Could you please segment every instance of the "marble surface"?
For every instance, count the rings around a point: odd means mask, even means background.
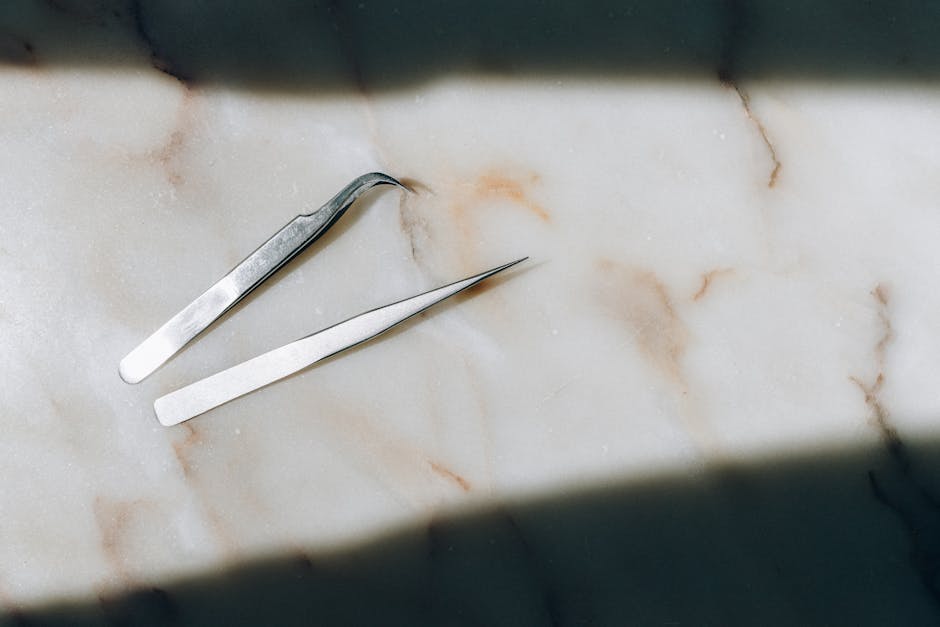
[[[885,51],[780,60],[778,39],[734,58],[724,37],[685,39],[678,21],[649,36],[654,45],[676,37],[676,53],[616,70],[589,62],[601,53],[560,38],[561,52],[540,67],[532,41],[496,49],[503,65],[470,54],[430,58],[410,76],[394,70],[433,48],[411,47],[390,60],[382,55],[382,12],[337,4],[261,25],[296,33],[264,63],[242,67],[218,53],[241,31],[220,29],[193,47],[203,8],[57,0],[0,10],[0,424],[0,610],[11,621],[42,617],[47,604],[67,602],[84,621],[105,620],[111,606],[198,622],[234,606],[241,588],[222,574],[266,560],[289,560],[259,580],[289,608],[304,596],[289,584],[299,572],[349,605],[368,594],[394,624],[614,624],[627,616],[639,624],[931,624],[940,617],[940,425],[940,291],[935,289],[940,227],[940,92],[930,78],[937,69],[916,15],[903,14],[900,27],[920,34]],[[352,315],[526,254],[526,266],[375,341],[176,428],[158,426],[151,402],[166,392]],[[374,169],[409,180],[415,194],[376,189],[322,240],[145,382],[129,387],[116,374],[121,357],[297,213],[316,208],[353,177]],[[289,64],[291,48],[309,39],[316,70]],[[605,35],[634,22],[618,13]],[[194,601],[194,588],[229,602]],[[895,76],[886,60],[908,51]],[[134,590],[150,591],[143,606],[133,605]],[[382,542],[401,539],[402,559]],[[428,615],[421,594],[442,603]],[[377,624],[352,613],[344,623]]]

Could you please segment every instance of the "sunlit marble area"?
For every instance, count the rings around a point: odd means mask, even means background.
[[[886,2],[681,2],[533,3],[360,3],[13,0],[0,10],[0,625],[99,624],[590,625],[932,625],[940,616],[940,7]],[[356,314],[526,255],[528,262],[369,343],[174,428],[157,424],[152,402],[161,395]],[[373,189],[326,235],[144,382],[128,386],[117,376],[119,359],[294,216],[317,208],[351,179],[371,170],[402,178],[414,190]]]

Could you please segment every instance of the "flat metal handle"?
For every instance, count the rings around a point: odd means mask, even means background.
[[[163,396],[155,401],[154,409],[160,423],[166,426],[176,425],[225,403],[279,380],[316,362],[373,338],[437,303],[523,261],[523,258],[404,300],[372,310],[249,360]]]
[[[184,308],[128,354],[120,363],[119,372],[122,379],[129,383],[136,383],[147,377],[187,344],[289,261],[322,236],[345,212],[362,193],[376,185],[389,184],[408,189],[395,179],[382,173],[368,173],[353,180],[320,209],[312,213],[299,215],[281,229],[207,290]]]

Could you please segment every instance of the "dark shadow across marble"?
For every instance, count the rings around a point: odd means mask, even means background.
[[[19,625],[346,625],[445,626],[611,625],[914,626],[940,624],[940,443],[910,448],[894,440],[889,447],[828,451],[749,464],[728,464],[700,472],[610,485],[496,506],[472,514],[443,517],[428,525],[396,531],[339,552],[282,555],[239,565],[233,569],[135,591],[120,597],[25,610],[0,620],[4,627]]]
[[[503,77],[693,79],[734,81],[765,79],[836,81],[934,81],[940,78],[940,2],[876,0],[861,2],[846,0],[596,0],[591,2],[476,0],[422,1],[201,0],[6,0],[0,4],[0,62],[25,66],[74,65],[149,65],[193,84],[225,84],[242,88],[314,92],[405,88],[450,75],[481,74]]]

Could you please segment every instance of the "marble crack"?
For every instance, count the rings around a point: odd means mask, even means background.
[[[559,596],[547,579],[545,566],[541,562],[533,548],[524,535],[521,528],[515,518],[508,511],[502,510],[511,533],[524,555],[526,560],[530,567],[532,576],[537,583],[541,592],[543,604],[551,625],[557,626],[563,624],[559,603]]]
[[[699,288],[692,298],[693,301],[698,301],[704,297],[710,288],[715,279],[722,276],[734,273],[734,270],[729,268],[718,268],[707,272],[702,275],[701,284]]]
[[[149,53],[151,65],[156,69],[176,79],[185,85],[192,83],[193,77],[181,68],[178,63],[173,62],[170,58],[158,45],[154,39],[143,11],[141,0],[131,0],[128,6],[128,10],[135,32]]]
[[[871,411],[873,420],[883,440],[894,458],[906,468],[909,464],[903,452],[903,445],[896,430],[890,423],[888,414],[881,400],[881,393],[885,379],[886,350],[894,338],[894,333],[887,307],[888,303],[888,294],[886,288],[879,283],[871,293],[878,303],[878,316],[882,331],[874,349],[874,356],[877,369],[877,373],[872,383],[866,383],[857,377],[853,376],[849,379],[863,392],[866,404]]]
[[[402,182],[413,190],[413,193],[400,194],[399,209],[399,222],[401,230],[407,238],[412,259],[420,266],[423,260],[423,250],[425,243],[430,240],[429,226],[427,220],[413,205],[412,196],[430,192],[429,188],[418,182],[410,179],[403,179]]]
[[[742,104],[746,116],[755,126],[769,154],[772,164],[772,168],[768,178],[767,187],[771,188],[775,187],[782,164],[778,158],[775,147],[771,140],[765,127],[761,121],[753,112],[748,94],[735,81],[727,84],[735,90]]]
[[[439,463],[434,461],[428,461],[429,465],[434,472],[454,483],[458,486],[465,492],[469,492],[471,489],[471,485],[465,478]]]
[[[754,124],[761,138],[769,153],[772,163],[772,168],[767,184],[770,189],[775,186],[782,165],[777,155],[776,150],[762,121],[754,114],[747,92],[739,86],[738,68],[740,53],[744,38],[749,31],[747,23],[747,15],[745,5],[739,0],[727,0],[725,4],[726,10],[726,32],[723,38],[717,71],[718,79],[722,84],[735,90],[740,100],[747,118]]]
[[[727,0],[724,4],[726,17],[725,16],[726,29],[722,40],[717,72],[719,80],[724,84],[729,85],[734,84],[736,75],[736,67],[743,36],[745,32],[745,17],[744,8],[740,0]]]
[[[911,545],[910,559],[914,569],[922,583],[939,608],[940,606],[940,506],[932,495],[915,481],[909,472],[902,473],[902,481],[889,488],[886,481],[873,471],[868,471],[869,486],[875,499],[894,513],[907,530]]]
[[[940,500],[919,480],[911,457],[897,430],[891,423],[889,414],[881,397],[885,379],[886,352],[895,336],[888,310],[889,297],[886,288],[880,284],[871,292],[878,304],[878,316],[882,331],[874,349],[877,372],[873,382],[866,383],[857,377],[849,377],[863,393],[873,421],[885,445],[891,465],[880,475],[872,471],[868,472],[869,486],[874,498],[893,512],[907,529],[911,544],[911,562],[920,579],[935,601],[940,605]]]
[[[411,258],[417,262],[418,260],[418,253],[417,238],[415,232],[418,223],[413,213],[405,207],[404,203],[401,203],[399,211],[399,218],[401,230],[406,236],[408,240]]]

